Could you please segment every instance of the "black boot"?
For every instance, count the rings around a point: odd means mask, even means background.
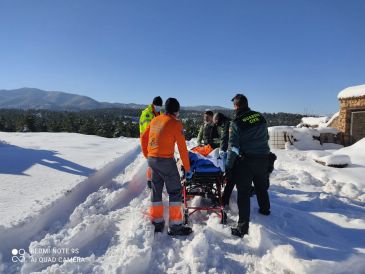
[[[268,209],[265,210],[260,208],[258,211],[260,214],[267,216],[271,214],[271,211]]]
[[[248,234],[249,227],[249,223],[247,222],[242,222],[244,223],[239,223],[238,222],[237,227],[232,227],[231,230],[232,235],[237,236],[242,238],[244,235]]]
[[[152,223],[155,227],[155,231],[153,232],[158,233],[158,232],[162,233],[164,229],[165,223],[164,221],[160,222],[157,223],[153,222]]]
[[[151,188],[152,190],[152,183],[149,179],[147,182],[147,185],[150,190]]]
[[[181,224],[182,225],[174,225],[170,226],[168,231],[168,235],[173,236],[185,236],[191,234],[193,232],[191,228],[187,226],[185,226]]]

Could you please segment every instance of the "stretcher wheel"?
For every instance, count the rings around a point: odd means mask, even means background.
[[[189,213],[188,209],[184,209],[184,224],[187,225],[189,221]]]
[[[227,224],[227,213],[223,210],[221,210],[221,224]]]

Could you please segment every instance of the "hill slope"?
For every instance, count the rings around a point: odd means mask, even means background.
[[[118,108],[141,109],[147,105],[131,103],[128,104],[124,103],[116,103],[100,102],[86,96],[56,91],[46,91],[34,88],[19,88],[21,89],[7,90],[0,90],[0,108],[15,109],[38,109],[61,110],[71,110],[75,111],[80,110],[101,109],[106,108]],[[181,107],[184,109],[189,110],[202,111],[208,109],[226,109],[222,107],[216,106],[200,105],[202,106],[197,106]]]
[[[33,109],[45,109],[62,110],[67,109],[71,110],[84,109],[91,109],[100,107],[100,103],[93,99],[88,97],[79,95],[62,92],[54,91],[44,91],[39,89],[31,88],[21,88],[14,90],[0,90],[0,108],[10,108]]]

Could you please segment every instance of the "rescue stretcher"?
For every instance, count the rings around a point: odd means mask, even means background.
[[[186,179],[185,176],[182,177],[184,213],[184,220],[185,224],[188,224],[190,216],[196,212],[202,211],[213,212],[219,216],[222,224],[227,224],[227,215],[224,209],[222,198],[223,194],[224,180],[222,168],[218,167],[210,160],[196,153],[189,151],[189,157],[191,166],[191,170],[193,174],[190,180]],[[191,205],[192,199],[198,196],[202,197],[210,201],[208,205],[196,206]]]

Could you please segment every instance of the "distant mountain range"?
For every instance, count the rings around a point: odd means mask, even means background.
[[[146,107],[147,105],[130,103],[129,104],[121,103],[116,103],[100,102],[86,96],[56,91],[46,91],[34,88],[19,88],[21,89],[7,90],[0,90],[0,108],[13,109],[34,109],[65,110],[74,111],[95,109],[114,108],[126,108],[141,109]],[[213,106],[202,105],[198,106],[181,107],[187,110],[203,111],[207,109],[222,110],[227,109],[219,106]]]

